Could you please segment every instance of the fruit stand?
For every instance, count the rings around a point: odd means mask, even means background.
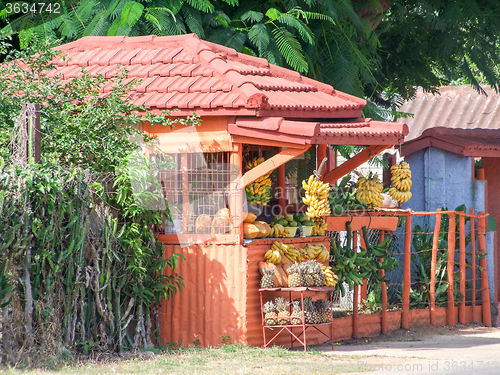
[[[360,117],[366,101],[335,90],[331,87],[269,63],[265,60],[241,54],[233,50],[199,40],[195,35],[160,38],[132,44],[133,38],[122,38],[116,48],[142,49],[138,55],[145,58],[129,60],[131,77],[140,77],[149,68],[151,74],[131,97],[157,114],[163,109],[177,109],[176,116],[186,116],[196,112],[201,118],[201,126],[168,128],[142,124],[143,131],[157,138],[157,148],[145,150],[151,160],[160,160],[163,153],[172,159],[174,167],[161,171],[160,179],[172,216],[172,222],[160,228],[157,238],[165,245],[165,255],[180,254],[185,258],[179,261],[175,271],[183,277],[185,288],[162,303],[158,319],[162,342],[189,345],[195,342],[205,346],[221,344],[221,337],[229,336],[231,342],[261,346],[263,341],[259,288],[261,280],[259,262],[278,261],[277,254],[290,256],[292,261],[315,259],[328,268],[330,238],[326,236],[327,223],[324,219],[332,206],[324,201],[331,199],[329,185],[382,151],[400,143],[408,132],[407,125],[400,123],[386,123]],[[334,152],[327,146],[337,144],[365,146],[364,150],[338,167],[334,162]],[[301,159],[316,160],[312,168],[298,164],[297,170],[308,177],[289,180],[285,173],[286,164]],[[328,158],[323,175],[323,180],[309,177],[324,158]],[[287,195],[290,187],[296,191],[304,189],[305,206]],[[308,345],[321,342],[319,335],[307,334]],[[326,300],[326,294],[319,293],[315,298]],[[276,339],[273,343],[289,345]],[[149,59],[148,54],[162,57]],[[168,90],[162,91],[163,83]]]

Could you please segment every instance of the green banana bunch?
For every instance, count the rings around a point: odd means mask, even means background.
[[[368,205],[360,200],[356,198],[356,183],[353,181],[351,181],[351,177],[349,173],[343,178],[338,186],[332,187],[329,193],[328,202],[331,208],[331,212],[335,215],[339,216],[344,214],[349,211],[354,210],[360,210],[368,207]]]
[[[392,257],[389,251],[389,247],[392,241],[392,237],[387,235],[381,243],[374,245],[369,245],[369,241],[366,227],[362,227],[363,236],[367,245],[367,253],[371,256],[371,260],[364,266],[365,278],[373,277],[380,282],[388,282],[388,279],[380,275],[380,270],[388,271],[398,266],[399,262],[396,258]],[[380,262],[379,258],[383,258],[383,262]]]

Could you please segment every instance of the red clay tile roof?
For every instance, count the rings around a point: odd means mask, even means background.
[[[301,144],[345,144],[366,146],[371,145],[397,145],[408,133],[408,127],[402,123],[389,123],[374,121],[368,118],[346,119],[336,121],[320,122],[292,121],[276,117],[252,118],[238,117],[234,123],[228,126],[229,133],[234,136],[243,136]]]
[[[414,118],[405,118],[404,120],[408,125],[410,131],[405,141],[409,141],[418,137],[427,129],[435,127],[441,127],[463,129],[473,129],[477,128],[490,129],[500,129],[500,93],[496,93],[493,89],[485,87],[486,95],[480,94],[473,88],[469,85],[462,85],[460,86],[447,86],[439,87],[439,94],[435,94],[419,91],[414,99],[403,104],[399,110],[405,112],[414,114]]]
[[[93,75],[102,74],[108,78],[114,76],[119,67],[127,67],[130,77],[143,79],[131,94],[134,104],[145,104],[153,110],[178,109],[180,115],[190,114],[194,111],[200,115],[272,116],[302,118],[357,118],[361,116],[361,110],[366,104],[365,100],[334,90],[332,87],[302,76],[296,72],[270,64],[264,59],[241,54],[232,49],[200,40],[195,34],[161,37],[154,36],[132,37],[86,37],[58,47],[63,53],[54,62],[58,69],[49,75],[61,74],[68,79],[79,76],[82,65]],[[102,92],[110,90],[108,85]]]
[[[435,147],[464,156],[477,157],[500,157],[500,129],[482,129],[478,128],[472,129],[459,129],[439,127],[429,129],[425,130],[421,136],[405,143],[401,149],[402,154],[406,156],[428,147]]]

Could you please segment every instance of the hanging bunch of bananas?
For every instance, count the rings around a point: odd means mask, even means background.
[[[321,218],[316,218],[318,219],[314,219],[314,226],[312,229],[311,235],[314,236],[325,236],[327,225],[325,221]]]
[[[333,273],[332,268],[331,266],[326,266],[322,264],[321,265],[322,272],[325,276],[325,286],[332,287],[336,286],[337,282],[337,275]]]
[[[325,262],[329,260],[330,255],[330,251],[321,243],[316,243],[318,244],[307,244],[305,248],[305,249],[307,253],[308,259],[314,259],[318,261],[319,262]]]
[[[309,205],[305,214],[311,218],[321,217],[325,215],[329,215],[331,211],[328,198],[329,196],[330,184],[320,181],[314,174],[309,177],[307,184],[305,180],[302,181],[302,186],[305,191],[305,196],[303,199],[304,204]]]
[[[300,249],[295,248],[293,244],[284,244],[278,241],[275,241],[272,246],[271,249],[267,252],[265,256],[265,257],[267,261],[266,255],[271,254],[270,252],[274,252],[272,253],[278,252],[280,255],[280,263],[281,261],[281,257],[285,256],[289,259],[291,263],[297,262],[300,256]]]
[[[288,236],[289,232],[284,226],[278,223],[275,223],[271,228],[271,230],[268,236],[268,237],[273,238],[283,238]]]
[[[250,184],[246,187],[246,191],[247,201],[252,204],[258,204],[267,205],[270,199],[271,189],[272,183],[270,177],[270,173],[267,174],[259,178],[254,182]],[[260,158],[255,158],[251,161],[247,162],[245,167],[246,171],[251,169],[264,162],[266,160],[262,157],[258,157]]]
[[[388,271],[398,266],[399,263],[397,259],[393,257],[389,249],[392,240],[392,236],[386,236],[382,242],[374,245],[369,245],[368,231],[366,227],[361,228],[365,239],[365,243],[368,244],[366,249],[368,262],[363,266],[363,270],[366,275],[364,278],[374,278],[380,282],[384,281],[388,283],[388,279],[380,275],[380,270],[382,269]]]
[[[403,162],[400,164],[396,164],[391,167],[391,171],[392,175],[391,180],[393,186],[390,188],[388,192],[391,197],[401,203],[406,202],[411,198],[412,194],[410,191],[412,185],[411,176],[411,172],[409,164],[407,162]]]
[[[371,171],[368,176],[359,178],[357,182],[357,187],[356,198],[365,203],[374,207],[380,206],[383,202],[383,197],[381,194],[383,189],[383,185],[377,175],[372,175]]]

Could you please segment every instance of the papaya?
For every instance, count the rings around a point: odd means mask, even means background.
[[[251,223],[243,223],[243,228],[244,238],[247,239],[253,239],[257,238],[260,233],[260,229],[255,225]]]
[[[243,213],[244,218],[243,222],[246,223],[253,223],[257,218],[258,217],[254,214],[249,212],[247,213]]]
[[[268,236],[271,230],[270,226],[265,222],[261,221],[257,221],[253,222],[253,224],[258,227],[260,232],[257,238],[263,238]]]
[[[281,266],[276,266],[276,268],[279,274],[281,285],[283,287],[288,287],[288,278],[287,274]]]
[[[263,270],[267,268],[268,269],[273,269],[274,264],[270,262],[261,261],[258,263],[259,269],[259,271],[262,277],[264,274]]]

